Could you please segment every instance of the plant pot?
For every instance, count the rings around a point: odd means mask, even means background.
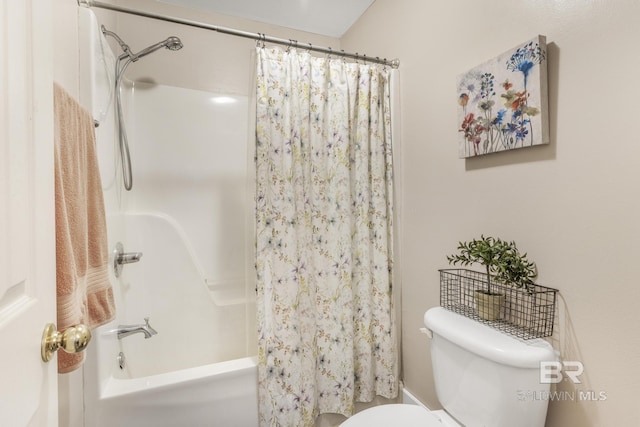
[[[474,297],[477,313],[480,318],[487,320],[497,320],[500,316],[500,312],[505,299],[504,294],[489,294],[485,291],[477,290],[474,293]]]

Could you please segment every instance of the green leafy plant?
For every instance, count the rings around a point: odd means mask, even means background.
[[[529,292],[537,275],[537,270],[535,264],[527,259],[527,254],[520,254],[514,241],[508,242],[497,238],[481,236],[481,239],[474,239],[469,242],[459,242],[457,254],[446,256],[450,264],[466,266],[477,263],[485,267],[487,275],[487,289],[485,293],[489,295],[494,295],[491,291],[491,282],[492,278],[499,283],[520,288],[525,287]]]

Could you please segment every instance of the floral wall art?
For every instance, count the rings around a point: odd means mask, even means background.
[[[548,115],[547,110],[547,69],[546,40],[544,36],[538,36],[481,65],[475,67],[458,77],[457,86],[459,121],[459,158],[466,158],[518,148],[527,147],[549,143]]]

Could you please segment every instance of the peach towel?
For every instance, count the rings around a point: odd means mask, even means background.
[[[55,197],[56,243],[57,328],[61,331],[71,326],[83,323],[92,329],[114,319],[115,307],[112,288],[108,275],[108,256],[106,223],[102,188],[95,147],[95,130],[92,116],[59,85],[54,84]],[[67,373],[79,368],[84,360],[84,353],[70,354],[60,350],[58,354],[58,373]]]

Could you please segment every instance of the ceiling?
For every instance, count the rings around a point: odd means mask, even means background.
[[[161,2],[204,11],[244,18],[289,28],[337,38],[341,37],[375,0],[156,0]]]

